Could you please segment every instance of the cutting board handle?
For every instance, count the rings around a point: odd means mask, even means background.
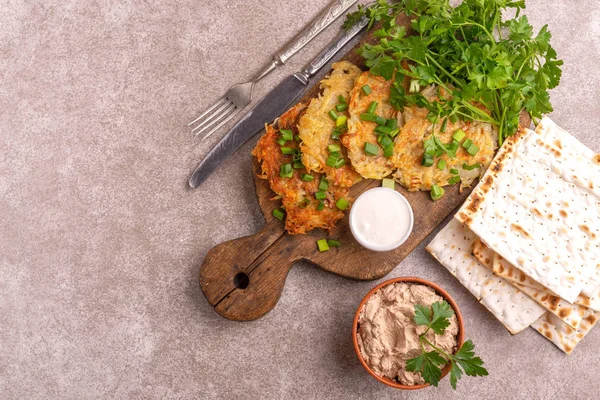
[[[216,246],[209,251],[200,269],[199,280],[201,288],[208,301],[220,315],[228,319],[240,321],[246,321],[258,319],[275,307],[281,295],[287,275],[295,259],[293,254],[295,247],[290,241],[290,235],[284,233],[283,225],[278,221],[273,221],[267,225],[257,234],[229,241]]]

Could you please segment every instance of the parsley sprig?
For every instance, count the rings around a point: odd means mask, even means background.
[[[447,302],[434,302],[430,308],[419,304],[415,305],[415,313],[414,320],[417,325],[427,326],[427,330],[419,336],[419,340],[422,353],[418,356],[407,360],[406,370],[413,372],[420,372],[424,380],[433,386],[437,386],[441,377],[442,369],[449,361],[451,365],[450,378],[451,385],[455,390],[457,382],[462,376],[463,372],[469,376],[487,376],[488,372],[483,366],[483,362],[480,357],[476,357],[474,351],[474,343],[468,339],[454,355],[448,353],[432,344],[425,336],[431,330],[435,333],[441,335],[450,324],[450,318],[455,313]],[[425,345],[429,346],[433,350],[427,351]]]
[[[520,111],[526,109],[535,121],[552,110],[548,91],[560,83],[562,61],[557,59],[557,53],[550,44],[551,34],[545,24],[535,36],[526,16],[520,16],[521,10],[525,8],[525,1],[496,0],[492,1],[465,0],[457,7],[451,7],[448,0],[400,0],[390,4],[385,0],[378,0],[374,6],[361,8],[347,17],[346,27],[365,15],[370,21],[370,27],[377,22],[382,22],[381,28],[373,33],[380,42],[365,45],[359,50],[373,74],[392,79],[396,70],[390,101],[398,109],[414,105],[428,109],[428,119],[434,123],[445,118],[489,122],[499,127],[499,144],[518,129]],[[449,95],[429,100],[414,89],[433,84],[443,88]],[[411,20],[412,35],[408,35],[404,27],[396,25],[396,16],[406,14]],[[503,11],[515,9],[516,18],[503,20]],[[401,84],[405,76],[410,77],[412,90],[406,91]]]

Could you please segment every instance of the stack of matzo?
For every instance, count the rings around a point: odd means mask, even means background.
[[[426,248],[514,335],[530,325],[568,354],[594,325],[600,316],[600,157],[550,120],[544,117],[535,132],[523,128],[507,139],[481,181],[453,219]]]

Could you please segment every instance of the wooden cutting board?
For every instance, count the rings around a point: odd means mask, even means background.
[[[302,261],[310,263],[334,274],[357,280],[373,280],[383,277],[390,272],[451,213],[467,198],[470,189],[459,193],[458,185],[445,188],[446,194],[439,200],[433,203],[428,192],[409,192],[397,185],[396,189],[407,198],[414,211],[414,229],[406,242],[395,250],[388,252],[373,252],[362,247],[354,239],[350,231],[347,212],[345,217],[337,223],[331,234],[317,228],[305,235],[290,235],[285,231],[283,223],[271,215],[273,209],[281,207],[280,200],[271,200],[274,196],[267,181],[257,178],[260,172],[259,162],[254,157],[253,162],[254,181],[258,202],[266,221],[262,230],[254,235],[232,240],[215,246],[207,253],[199,273],[200,286],[207,300],[221,316],[232,320],[245,321],[258,319],[274,308],[282,293],[287,275],[294,263]],[[342,58],[366,69],[362,59],[354,50],[366,43],[378,41],[370,33]],[[350,194],[353,199],[363,192],[382,183],[378,180],[364,180],[352,187]],[[322,253],[317,249],[316,240],[325,238],[335,238],[341,242],[341,246]],[[314,85],[299,101],[307,101],[319,94],[318,81],[314,81]],[[398,23],[409,29],[409,20],[405,17],[399,17]],[[527,115],[523,114],[521,120],[525,127],[531,123]]]

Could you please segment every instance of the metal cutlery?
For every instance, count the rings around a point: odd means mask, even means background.
[[[251,81],[234,85],[212,106],[187,125],[192,127],[192,132],[197,136],[204,132],[203,141],[220,128],[251,102],[254,85],[260,80],[288,60],[354,4],[358,0],[336,0],[332,5],[321,13],[315,20],[293,39],[280,51],[274,56],[272,62],[268,65]]]
[[[265,123],[270,122],[286,110],[303,91],[308,84],[310,78],[316,74],[337,52],[360,32],[369,22],[364,18],[347,31],[343,32],[325,49],[316,57],[301,71],[288,77],[251,109],[221,140],[200,163],[190,178],[189,183],[192,188],[196,188],[228,157],[233,153],[244,143],[263,128]]]

